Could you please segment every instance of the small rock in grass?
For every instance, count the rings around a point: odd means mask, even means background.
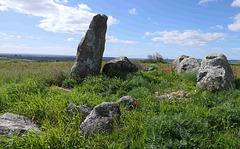
[[[80,127],[81,131],[81,135],[83,135],[86,137],[87,137],[91,134],[101,133],[103,132],[107,132],[111,133],[112,129],[113,129],[113,125],[115,121],[119,121],[121,114],[118,104],[111,102],[104,102],[101,104],[96,106],[87,117],[81,124]]]
[[[21,136],[26,132],[28,131],[33,132],[40,132],[40,131],[37,125],[35,124],[28,118],[27,117],[16,114],[8,113],[3,114],[5,115],[0,116],[0,136],[13,136],[11,135]]]
[[[81,116],[83,120],[90,114],[91,110],[87,105],[83,105],[77,106],[75,104],[71,103],[66,109],[66,110],[68,114],[68,115],[72,117],[73,115],[77,116],[75,115],[79,115]]]
[[[134,98],[130,96],[124,96],[118,100],[118,104],[120,105],[124,105],[123,106],[128,108],[131,109],[132,109],[140,105],[140,102],[138,101]]]
[[[174,92],[167,94],[165,94],[161,95],[160,92],[155,92],[155,97],[161,100],[169,99],[170,100],[177,99],[181,100],[179,99],[188,98],[190,97],[190,93],[188,92],[180,91],[176,91],[178,92]]]

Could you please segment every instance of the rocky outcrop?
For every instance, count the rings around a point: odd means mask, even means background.
[[[84,136],[87,137],[91,134],[93,134],[105,132],[111,132],[113,128],[113,125],[115,121],[119,121],[121,114],[118,104],[111,102],[104,102],[101,104],[96,106],[87,117],[81,124],[80,126],[81,132],[82,135],[86,135]]]
[[[201,64],[201,66],[198,72],[197,79],[197,85],[202,89],[208,91],[213,91],[221,89],[228,89],[235,88],[235,81],[233,73],[231,68],[225,55],[220,53],[212,53],[214,54],[209,54],[208,56],[204,58]]]
[[[118,100],[118,104],[121,105],[122,105],[127,108],[132,109],[140,105],[140,102],[134,98],[130,96],[124,96]]]
[[[173,67],[177,73],[178,74],[180,74],[186,72],[198,72],[199,68],[200,68],[200,64],[196,58],[194,58],[184,55],[179,56],[175,61],[174,59],[173,66]]]
[[[71,70],[71,77],[76,78],[78,77],[83,78],[89,75],[98,75],[100,71],[101,68],[102,58],[105,46],[105,38],[107,27],[107,21],[108,17],[105,15],[101,15],[97,14],[99,15],[94,16],[88,29],[85,35],[82,39],[78,46],[77,53],[76,61]]]
[[[71,103],[66,109],[67,112],[70,117],[74,116],[74,115],[76,116],[77,115],[81,116],[82,120],[83,120],[90,114],[91,110],[87,105],[83,105],[77,106],[75,104]]]
[[[119,57],[110,61],[104,65],[102,72],[106,74],[107,74],[112,71],[117,70],[128,72],[134,72],[138,71],[138,70],[137,66],[130,62],[128,58],[124,56],[120,56],[122,57]]]
[[[8,136],[12,135],[19,136],[23,135],[25,132],[29,131],[34,132],[33,130],[37,131],[35,132],[40,132],[40,131],[36,124],[35,124],[28,118],[20,115],[9,113],[5,113],[4,115],[0,116],[0,136]]]

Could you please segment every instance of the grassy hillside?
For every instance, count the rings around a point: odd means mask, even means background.
[[[214,93],[209,93],[203,92],[196,88],[196,74],[192,73],[180,75],[175,75],[171,68],[171,64],[153,64],[161,70],[146,72],[139,71],[135,73],[125,74],[120,72],[109,77],[104,75],[86,77],[86,79],[77,81],[69,79],[70,69],[74,62],[12,62],[0,61],[0,113],[10,112],[23,115],[29,117],[42,128],[41,134],[31,134],[21,137],[14,137],[12,143],[2,139],[0,145],[3,147],[7,145],[11,148],[115,148],[187,148],[239,148],[240,140],[240,90],[221,91]],[[70,118],[64,110],[71,102],[77,105],[86,104],[91,108],[103,102],[117,102],[118,99],[127,95],[132,96],[137,99],[141,103],[140,107],[130,111],[121,107],[121,114],[120,122],[115,124],[113,134],[98,134],[87,139],[81,136],[79,132],[79,126],[81,122],[79,117]],[[161,100],[155,97],[155,92],[162,94],[180,91],[188,92],[191,95],[182,99]],[[72,92],[67,92],[58,89],[55,85],[63,86],[67,88],[72,88]],[[236,65],[233,70],[237,78],[240,66]],[[154,65],[145,63],[146,66]]]

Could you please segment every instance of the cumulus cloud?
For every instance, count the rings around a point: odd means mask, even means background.
[[[240,31],[240,14],[237,15],[233,18],[234,22],[233,24],[228,25],[228,29],[231,31]]]
[[[121,40],[114,36],[108,36],[107,34],[106,41],[108,42],[117,43],[130,44],[136,44],[140,43],[140,42],[125,40]]]
[[[219,0],[200,0],[198,3],[198,5],[205,4],[211,2],[217,2]]]
[[[68,3],[68,0],[54,0],[55,2],[60,3]]]
[[[8,10],[6,6],[0,5],[0,11],[7,11]]]
[[[84,34],[85,32],[88,28],[90,22],[93,16],[97,14],[91,12],[91,8],[84,4],[80,4],[74,7],[66,6],[60,3],[66,3],[69,1],[65,0],[37,0],[39,1],[33,0],[34,1],[26,0],[0,0],[0,9],[1,11],[5,11],[8,9],[12,9],[16,12],[24,14],[26,14],[43,18],[37,26],[38,27],[47,31],[53,32],[66,33],[75,33]],[[108,25],[116,24],[120,22],[119,21],[111,16],[109,16],[108,23]]]
[[[134,8],[129,10],[129,14],[136,15],[136,9]]]
[[[238,14],[234,17],[233,18],[234,22],[233,23],[228,25],[228,29],[231,31],[236,31],[236,32],[240,31],[240,13]],[[234,0],[231,5],[233,7],[240,7],[240,0]]]
[[[240,0],[234,0],[231,5],[233,7],[240,7]]]
[[[217,30],[223,30],[224,27],[220,25],[216,25],[215,27],[210,27],[210,29]]]
[[[165,44],[170,43],[172,43],[183,46],[203,46],[212,43],[217,42],[223,40],[227,35],[223,33],[203,33],[199,30],[186,30],[183,32],[182,33],[176,30],[172,31],[157,31],[153,33],[147,32],[145,34],[146,36],[153,35],[161,35],[161,37],[155,37],[151,39],[154,41],[161,41],[165,43]]]

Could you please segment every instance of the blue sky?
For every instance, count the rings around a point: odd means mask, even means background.
[[[188,55],[192,57],[203,58],[210,53],[224,53],[230,59],[240,59],[240,0],[123,0],[119,1],[107,0],[0,0],[0,53],[38,54],[71,55],[75,55],[78,44],[85,33],[93,16],[97,14],[106,14],[109,18],[104,56],[111,57],[126,56],[130,58],[146,58],[148,54],[159,53],[165,58],[173,59],[182,54]]]

